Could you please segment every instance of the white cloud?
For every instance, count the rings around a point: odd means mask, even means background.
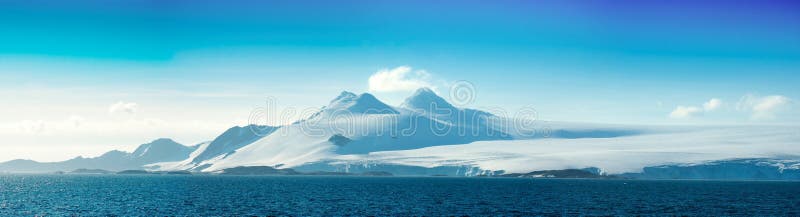
[[[722,106],[722,102],[721,100],[716,98],[712,98],[707,102],[703,104],[703,109],[706,111],[713,111],[717,109]]]
[[[18,122],[14,123],[10,126],[16,126],[20,131],[14,131],[19,132],[23,135],[27,135],[34,134],[34,135],[45,134],[50,135],[54,133],[63,132],[76,132],[83,125],[85,125],[85,119],[80,116],[72,115],[66,119],[56,120],[25,120]],[[2,129],[3,125],[8,126],[7,123],[0,123],[0,129]],[[1,132],[6,134],[13,133],[15,132]]]
[[[385,92],[408,91],[412,91],[424,87],[431,87],[430,80],[430,74],[423,70],[414,70],[408,66],[402,66],[391,69],[383,69],[378,71],[369,77],[368,81],[369,87],[369,91],[374,92]]]
[[[133,114],[137,111],[138,105],[137,103],[120,101],[116,103],[109,106],[109,113],[111,114],[124,113]]]
[[[697,107],[691,106],[677,106],[676,109],[671,112],[669,116],[672,118],[686,118],[691,117],[695,115],[700,114],[704,111],[703,110]]]
[[[670,113],[669,117],[678,119],[681,118],[687,118],[691,117],[716,110],[720,108],[723,103],[719,98],[713,98],[706,102],[702,104],[702,108],[695,106],[678,106]]]
[[[790,98],[780,95],[773,95],[761,97],[753,94],[747,94],[741,98],[737,105],[737,110],[743,111],[747,111],[752,112],[751,119],[758,120],[770,119],[774,119],[777,112],[781,111],[785,107],[791,102]]]
[[[45,130],[45,122],[41,120],[25,120],[20,123],[20,125],[19,125],[23,132],[30,134],[39,134],[44,132]]]

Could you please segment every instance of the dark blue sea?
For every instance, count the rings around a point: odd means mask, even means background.
[[[247,215],[270,216],[456,216],[593,216],[598,215],[629,216],[646,215],[669,216],[678,215],[701,216],[800,216],[800,182],[738,181],[662,181],[490,178],[402,177],[277,176],[147,175],[1,175],[0,180],[0,216],[238,216]]]

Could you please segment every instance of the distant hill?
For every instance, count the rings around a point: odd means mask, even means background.
[[[141,169],[145,165],[158,162],[181,160],[187,158],[194,148],[182,145],[170,139],[161,138],[139,146],[134,152],[130,153],[116,150],[108,152],[98,157],[88,158],[78,157],[66,161],[56,162],[38,162],[30,160],[16,160],[0,163],[0,171],[4,172],[25,173],[47,173],[59,171],[84,171],[99,170],[116,171]]]
[[[69,172],[69,174],[111,174],[115,172],[99,169],[88,169],[80,168],[82,169],[77,169]]]

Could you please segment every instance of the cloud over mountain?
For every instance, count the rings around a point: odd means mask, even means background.
[[[111,105],[110,105],[108,110],[109,114],[113,114],[124,113],[132,114],[136,113],[136,112],[138,108],[138,103],[120,101]]]
[[[427,87],[431,87],[430,79],[431,75],[424,70],[415,70],[408,66],[400,66],[392,69],[383,69],[378,71],[369,77],[368,81],[369,87],[369,91],[374,92],[386,92],[409,91],[413,91],[420,88]]]
[[[747,94],[741,98],[737,105],[737,110],[751,112],[751,119],[755,120],[759,120],[772,119],[776,118],[776,114],[782,110],[791,103],[791,99],[787,97],[781,95],[759,96],[752,94]]]
[[[713,98],[706,102],[702,104],[702,108],[695,106],[678,106],[670,113],[669,117],[677,119],[685,118],[689,118],[695,116],[700,115],[706,112],[714,111],[720,108],[722,104],[722,100],[717,98]]]

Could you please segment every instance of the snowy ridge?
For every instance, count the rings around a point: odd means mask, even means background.
[[[211,162],[224,158],[233,153],[238,149],[254,142],[261,138],[274,132],[279,127],[252,125],[242,127],[236,126],[229,129],[213,140],[209,142],[201,143],[195,151],[190,154],[189,158],[180,161],[168,162],[163,162],[146,165],[147,168],[153,170],[195,170],[204,168],[210,166]]]
[[[358,114],[395,114],[400,113],[394,108],[385,104],[370,94],[366,93],[356,95],[350,92],[344,91],[340,95],[330,102],[331,103],[322,110],[329,112],[336,112],[345,111]]]

